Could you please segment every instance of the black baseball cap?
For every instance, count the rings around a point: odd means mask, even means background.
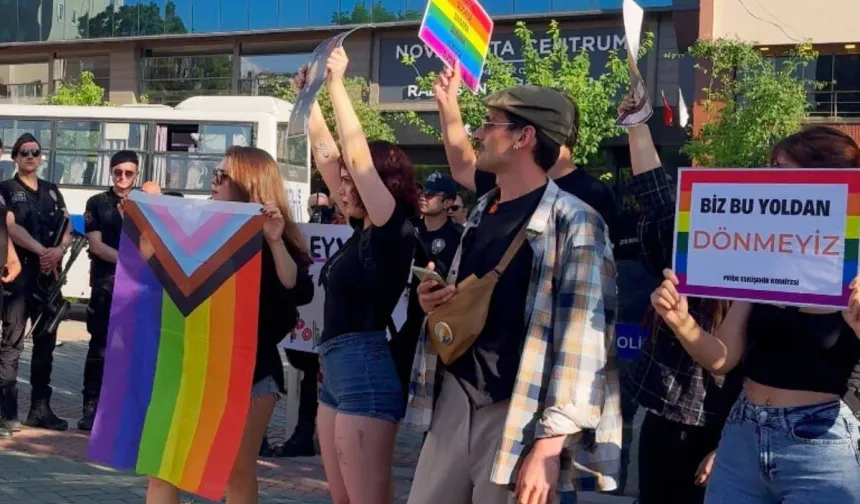
[[[428,193],[441,193],[447,198],[456,198],[457,187],[452,178],[437,171],[430,174],[424,181],[422,185],[423,190]]]

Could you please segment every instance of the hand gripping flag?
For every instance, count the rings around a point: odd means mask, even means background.
[[[263,219],[259,205],[155,196],[135,191],[125,203],[100,401],[88,453],[89,459],[120,469],[156,477],[185,490],[220,502],[238,451],[248,412],[256,352]]]

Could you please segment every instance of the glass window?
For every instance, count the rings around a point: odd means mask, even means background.
[[[277,28],[279,17],[279,0],[248,0],[249,5],[248,16],[249,30],[260,30]]]
[[[405,0],[373,0],[373,5],[372,16],[373,22],[384,22],[399,21],[410,18],[410,13],[406,12],[406,4]]]
[[[47,40],[53,18],[50,7],[43,12],[41,2],[33,1],[14,1],[8,2],[14,5],[17,3],[17,19],[18,23],[16,40],[20,42],[34,42],[43,40]],[[14,13],[12,19],[15,19]]]
[[[163,7],[162,16],[164,20],[164,33],[171,34],[179,34],[191,32],[192,22],[192,0],[158,0]]]
[[[160,35],[165,33],[165,25],[167,21],[164,15],[164,11],[160,3],[153,0],[135,0],[137,16],[133,22],[131,18],[128,21],[136,23],[136,33],[140,35]],[[122,16],[123,24],[125,24],[125,17],[132,18],[131,13],[125,14],[124,7],[120,7],[116,14]]]
[[[173,154],[156,154],[153,159],[153,177],[164,189],[184,191],[201,191],[210,189],[211,174],[221,161],[223,156],[208,156]]]
[[[0,23],[0,42],[13,42],[17,40],[17,31],[18,27],[17,12],[17,2],[8,0],[0,1],[0,19],[4,19],[4,22]]]
[[[23,120],[15,120],[5,119],[0,121],[0,137],[5,148],[11,151],[12,147],[20,135],[24,133],[30,133],[36,137],[41,145],[46,148],[51,145],[51,121]]]
[[[140,11],[141,7],[138,0],[125,0],[121,5],[111,6],[113,13],[113,25],[114,31],[113,36],[119,37],[124,36],[135,36],[139,34],[140,18]],[[93,28],[91,25],[90,32],[90,38],[97,38],[92,34]],[[96,15],[93,20],[98,19]]]
[[[45,62],[33,63],[0,65],[0,103],[39,103],[47,96],[50,88],[48,75],[49,71],[49,64]]]
[[[54,82],[55,88],[60,84],[64,83],[68,84],[79,80],[81,73],[86,71],[93,74],[95,83],[105,90],[105,99],[110,85],[110,60],[109,56],[101,56],[97,57],[56,59],[54,62]]]
[[[288,77],[295,75],[300,67],[310,61],[310,53],[291,54],[241,55],[241,65],[240,94],[258,96],[274,96],[278,93],[276,83],[285,84]]]
[[[198,33],[205,32],[211,32],[218,31],[220,26],[219,17],[220,13],[219,0],[193,0],[192,17],[192,32]],[[237,2],[237,0],[232,1]]]
[[[98,121],[68,121],[57,121],[56,154],[54,158],[54,166],[50,179],[58,184],[100,186],[110,185],[110,157],[118,150],[136,150],[141,158],[141,168],[146,166],[142,153],[146,140],[147,125],[140,123],[109,123]]]
[[[339,0],[299,0],[299,4],[295,6],[297,14],[301,14],[301,5],[302,1],[306,1],[308,5],[306,24],[313,26],[322,26],[337,23],[340,18]],[[289,2],[282,2],[281,11],[281,18],[283,21],[284,15],[284,4],[289,5]],[[281,26],[301,26],[301,24],[296,24],[290,23],[285,25],[282,20]]]
[[[513,2],[514,8],[516,13],[538,13],[549,12],[553,10],[552,5],[552,0],[540,0],[516,1]]]
[[[203,56],[161,56],[142,59],[141,92],[147,96],[152,103],[175,105],[189,97],[201,95],[231,95],[232,83],[232,55],[207,55]]]
[[[247,31],[249,28],[249,0],[220,0],[220,31],[230,32],[241,31]]]
[[[136,2],[133,0],[127,3],[135,4],[124,10],[127,17],[121,20],[118,15],[117,8],[122,10],[124,6],[120,7],[115,6],[113,0],[106,1],[94,1],[90,7],[89,11],[89,15],[86,20],[87,24],[88,38],[105,38],[124,35],[136,35],[137,13],[134,11],[133,23],[130,15],[131,8],[136,8]],[[127,21],[121,26],[120,21]],[[65,2],[71,4],[72,0]]]
[[[325,4],[318,15],[322,21],[316,20],[311,22],[310,17],[312,10],[311,4],[318,4],[317,0],[280,0],[278,14],[278,27],[300,27],[310,25],[326,25],[332,23],[332,15],[336,15],[337,11],[337,0],[318,0]],[[316,8],[313,12],[317,12]]]
[[[57,149],[92,150],[97,150],[101,143],[101,127],[102,123],[99,121],[58,121],[57,126],[57,140],[56,145]]]
[[[283,178],[291,182],[306,182],[308,179],[308,137],[305,135],[290,137],[287,136],[287,124],[279,123],[277,130],[277,159]]]

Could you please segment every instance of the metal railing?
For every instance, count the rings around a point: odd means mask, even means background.
[[[13,103],[17,104],[38,103],[48,96],[50,92],[50,86],[48,82],[38,82],[15,84],[0,84],[0,103]]]
[[[860,90],[841,90],[837,91],[816,91],[809,93],[809,101],[813,105],[809,115],[812,117],[827,117],[856,118],[860,119]]]

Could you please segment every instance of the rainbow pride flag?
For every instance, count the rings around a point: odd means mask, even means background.
[[[134,191],[126,202],[111,312],[103,383],[97,416],[89,444],[88,457],[98,463],[163,479],[186,491],[217,501],[221,501],[245,426],[255,364],[261,268],[262,218],[259,205],[156,196]]]
[[[474,93],[478,90],[494,25],[493,21],[477,0],[429,0],[419,32],[419,38],[425,43],[451,68],[456,60],[460,63],[463,81]]]

